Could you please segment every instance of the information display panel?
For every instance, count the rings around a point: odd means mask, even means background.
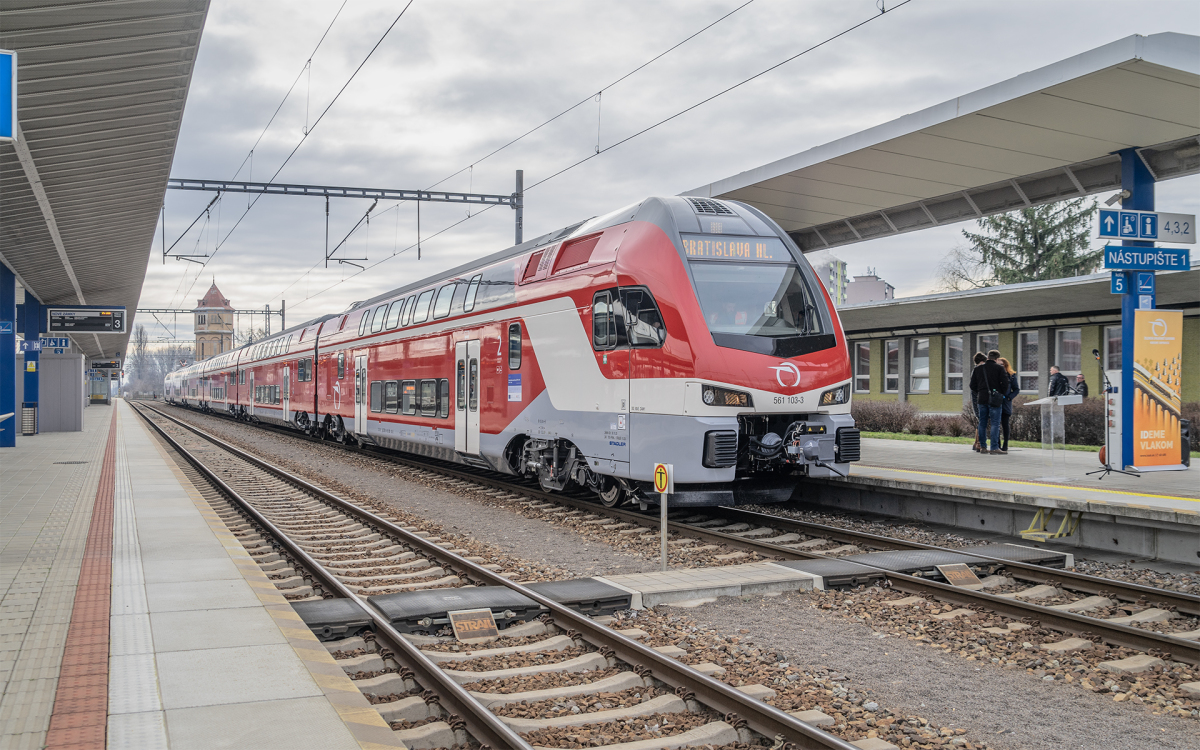
[[[126,329],[125,324],[126,309],[122,307],[48,307],[49,320],[47,333],[124,333]]]

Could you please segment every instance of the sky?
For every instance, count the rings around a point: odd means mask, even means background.
[[[952,2],[948,0],[887,0],[888,13],[734,91],[597,156],[600,150],[822,40],[878,15],[883,0],[679,0],[612,0],[608,2],[417,0],[395,21],[405,3],[373,1],[213,0],[196,63],[171,175],[176,177],[511,194],[516,169],[525,170],[525,239],[654,195],[672,195],[811,148],[1127,36],[1172,31],[1200,35],[1200,4],[1151,1],[1132,14],[1128,2]],[[165,239],[173,254],[208,256],[198,263],[162,257],[163,227],[159,226],[139,307],[192,308],[214,280],[237,309],[287,306],[289,324],[346,309],[350,304],[512,245],[514,212],[505,206],[482,211],[455,204],[425,203],[420,206],[421,259],[417,260],[417,206],[382,201],[353,233],[372,201],[333,198],[328,221],[329,246],[350,263],[325,263],[326,217],[322,198],[228,195],[204,215],[213,193],[167,192]],[[939,263],[975,224],[965,223],[837,248],[852,276],[872,267],[904,297],[934,291]],[[1200,213],[1200,176],[1160,183],[1156,193],[1159,210]],[[491,152],[579,102],[580,106],[492,156]],[[694,38],[611,87],[629,72],[731,12]],[[383,36],[383,40],[358,73],[350,77]]]

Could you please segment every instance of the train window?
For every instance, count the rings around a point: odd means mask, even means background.
[[[384,327],[387,305],[379,305],[374,311],[370,329],[372,333],[380,332]]]
[[[344,379],[345,375],[345,352],[339,352],[337,356],[337,379]]]
[[[653,298],[648,290],[634,288],[620,290],[621,301],[624,311],[625,335],[630,346],[644,348],[656,348],[662,346],[666,338],[666,331],[661,315]]]
[[[305,358],[300,360],[299,361],[299,370],[302,376],[300,379],[306,382],[312,381],[313,373],[313,358]]]
[[[411,324],[413,315],[416,307],[415,302],[416,298],[414,294],[406,300],[406,304],[402,318],[403,320],[402,325],[406,326]]]
[[[438,411],[437,380],[422,380],[420,383],[420,405],[421,415],[431,417],[436,416]]]
[[[367,329],[370,317],[369,310],[363,312],[360,319],[358,330],[358,335],[360,336],[364,335]]]
[[[382,381],[372,381],[370,385],[370,408],[372,412],[381,412],[383,408],[383,385]]]
[[[456,370],[456,379],[457,395],[456,404],[457,410],[461,411],[465,410],[466,388],[466,369],[465,360],[461,359],[457,361]]]
[[[386,321],[386,328],[390,330],[398,327],[403,307],[404,299],[393,301],[388,309]]]
[[[416,380],[403,381],[401,388],[401,410],[403,414],[412,415],[416,413]]]
[[[464,311],[469,312],[473,310],[479,286],[482,278],[482,274],[478,274],[471,279],[468,286],[464,302]]]
[[[495,307],[515,300],[515,292],[516,280],[521,272],[521,265],[519,261],[508,261],[484,270],[480,281],[478,295],[474,305],[478,307]]]
[[[413,323],[420,323],[424,322],[428,319],[430,305],[434,293],[432,289],[421,293],[417,300]]]
[[[348,315],[343,315],[340,320],[337,331],[341,331],[343,329],[348,318]]]
[[[479,360],[476,358],[471,358],[469,362],[469,367],[468,376],[469,380],[468,387],[468,407],[471,412],[478,412],[479,398]]]
[[[508,362],[510,371],[519,369],[521,365],[522,345],[522,336],[520,323],[511,323],[508,329]]]
[[[246,383],[246,369],[239,369],[238,374],[238,384],[240,385]]]
[[[450,312],[452,299],[457,286],[454,282],[443,286],[439,289],[434,307],[434,319],[440,319],[448,316]]]
[[[396,414],[398,410],[398,403],[399,385],[397,381],[386,381],[384,388],[384,410],[388,413]]]
[[[598,292],[594,297],[592,311],[593,347],[598,350],[614,348],[617,343],[616,317],[614,313],[611,292]]]
[[[448,418],[450,409],[450,387],[448,379],[442,379],[438,381],[439,385],[438,389],[439,393],[439,412],[438,416],[442,418]]]

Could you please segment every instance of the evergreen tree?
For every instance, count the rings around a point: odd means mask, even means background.
[[[1094,272],[1101,261],[1103,249],[1089,249],[1091,221],[1097,210],[1096,200],[1080,198],[1027,208],[1005,214],[985,217],[977,220],[981,233],[963,232],[964,237],[971,243],[970,253],[990,271],[991,280],[998,284],[1009,284],[1082,275]]]

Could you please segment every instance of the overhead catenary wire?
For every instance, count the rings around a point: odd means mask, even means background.
[[[463,168],[429,186],[427,190],[434,188],[464,172],[470,172],[470,185],[469,192],[473,192],[473,171],[475,166],[522,140],[586,103],[593,100],[598,102],[603,92],[622,82],[748,6],[755,0],[747,0],[741,4],[683,39],[604,86],[597,92],[589,95],[550,118],[497,148]],[[319,267],[322,263],[316,263],[280,292],[271,298],[271,302],[280,297]],[[600,114],[598,109],[597,136],[597,153],[599,149],[600,123]],[[473,214],[468,205],[467,218],[486,212],[490,207]],[[420,257],[420,236],[416,248]],[[401,204],[397,204],[388,210],[396,209]],[[456,222],[453,227],[463,222]],[[400,253],[393,253],[393,257]]]
[[[364,67],[415,1],[408,1],[331,100],[316,118],[291,151],[267,181],[272,183],[291,160]],[[261,196],[256,195],[254,200],[237,219],[223,239],[219,237],[214,249],[203,265],[207,265],[237,229]],[[184,295],[185,299],[194,284],[195,280]]]
[[[897,4],[847,28],[807,48],[681,110],[603,148],[557,171],[525,188],[526,191],[544,184],[609,151],[655,129],[803,56],[832,42],[913,1],[902,0]],[[318,296],[416,246],[415,244],[379,261],[303,299],[301,303]],[[459,226],[475,216],[479,216],[495,206],[489,206],[476,214],[460,219],[425,239],[431,239]],[[583,101],[591,100],[591,96]]]

